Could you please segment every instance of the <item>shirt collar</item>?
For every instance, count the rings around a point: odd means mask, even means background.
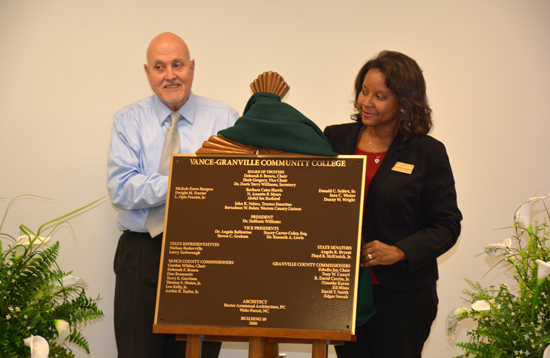
[[[195,96],[191,91],[187,100],[185,103],[178,111],[186,121],[192,124],[194,123],[196,108],[196,100]],[[160,126],[162,126],[165,121],[173,111],[165,105],[159,98],[156,94],[154,97],[154,110],[157,116]]]

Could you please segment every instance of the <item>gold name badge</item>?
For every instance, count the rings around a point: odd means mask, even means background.
[[[403,163],[401,162],[397,162],[392,169],[394,171],[401,172],[407,174],[411,174],[413,170],[414,166],[415,165]]]

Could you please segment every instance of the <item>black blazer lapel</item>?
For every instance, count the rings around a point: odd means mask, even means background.
[[[345,139],[345,144],[342,148],[342,152],[349,154],[353,154],[355,150],[357,143],[357,139],[362,125],[355,125],[351,131],[348,134]]]
[[[367,197],[371,196],[371,193],[374,193],[387,174],[388,174],[397,162],[401,155],[401,151],[405,148],[405,143],[402,134],[398,132],[386,154],[380,166],[376,172],[370,184],[368,192]]]

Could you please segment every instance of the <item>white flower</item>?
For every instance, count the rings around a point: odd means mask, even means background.
[[[458,322],[457,318],[462,314],[465,312],[471,311],[469,309],[462,307],[458,307],[454,309],[447,315],[446,323],[445,321],[446,327],[447,337],[454,338],[455,333],[457,329]]]
[[[47,341],[43,337],[39,336],[35,336],[31,335],[31,337],[24,339],[24,344],[30,347],[31,351],[31,358],[48,358],[49,350],[49,345]]]
[[[543,356],[543,358],[550,358],[550,345],[548,345],[544,351]]]
[[[23,256],[25,252],[27,246],[29,246],[31,241],[28,235],[21,235],[17,240],[14,245],[16,252],[15,257],[17,258]],[[36,237],[36,238],[33,242],[33,247],[34,249],[38,249],[42,244],[47,244],[50,238],[51,237]]]
[[[512,242],[510,238],[506,238],[503,243],[493,244],[489,245],[485,247],[485,251],[489,257],[493,257],[497,251],[503,250],[503,251],[511,247]]]
[[[483,300],[479,300],[471,304],[472,309],[479,312],[480,311],[486,311],[490,310],[490,304]]]
[[[70,327],[69,323],[64,320],[55,320],[54,323],[59,335],[57,340],[58,344],[62,343],[67,339],[70,334]]]
[[[537,275],[537,285],[543,284],[542,283],[550,273],[550,260],[549,262],[545,262],[541,260],[536,260],[537,264],[538,264]]]
[[[71,275],[68,275],[63,278],[62,282],[62,286],[67,287],[71,287],[71,286],[87,288],[88,286],[86,282],[81,278],[79,277],[75,277]]]
[[[516,211],[515,216],[515,221],[516,223],[520,222],[524,228],[528,228],[531,224],[531,218],[530,214],[532,205],[538,201],[547,198],[550,194],[542,197],[534,197],[530,199],[526,202],[521,205]]]
[[[27,246],[29,245],[31,240],[30,239],[28,235],[21,235],[16,241],[15,245],[23,245]],[[39,246],[43,244],[47,244],[49,241],[50,237],[46,237],[34,237],[37,239],[33,241],[33,246]]]

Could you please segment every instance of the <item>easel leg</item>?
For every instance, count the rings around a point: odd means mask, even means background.
[[[314,340],[312,344],[312,358],[327,358],[328,354],[328,349],[327,340]]]
[[[265,341],[264,352],[264,358],[278,358],[279,354],[278,345],[277,343]]]
[[[192,334],[188,334],[187,336],[186,349],[186,358],[200,358],[201,356],[202,344],[203,337],[202,335]]]
[[[249,344],[249,358],[263,358],[264,351],[265,347],[265,338],[261,337],[250,337]]]

